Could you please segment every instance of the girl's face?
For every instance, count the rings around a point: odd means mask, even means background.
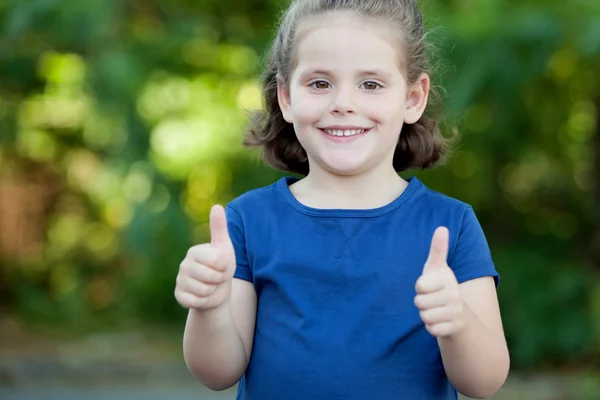
[[[396,50],[399,41],[390,30],[347,13],[330,13],[312,19],[310,26],[301,31],[296,47],[295,64],[288,87],[280,86],[278,91],[280,106],[286,121],[293,124],[298,139],[308,155],[311,172],[318,168],[339,175],[356,175],[379,167],[392,168],[393,155],[403,124],[416,122],[424,111],[430,79],[424,74],[414,86],[407,88],[406,80],[400,66],[401,56]]]

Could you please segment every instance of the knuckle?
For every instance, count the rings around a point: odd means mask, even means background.
[[[191,306],[189,299],[189,295],[188,297],[184,292],[179,289],[175,291],[175,297],[177,301],[182,307],[186,308],[190,308]]]
[[[190,279],[188,275],[182,274],[180,275],[178,275],[176,279],[176,287],[177,287],[182,291],[187,287],[189,287],[189,283]]]
[[[198,289],[198,295],[203,297],[208,296],[209,296],[215,292],[216,290],[216,286],[207,284],[201,284]]]
[[[189,248],[186,254],[186,259],[193,259],[194,256],[198,249],[198,246],[193,246]]]
[[[191,308],[200,309],[206,308],[207,303],[207,299],[205,298],[197,298],[195,299],[194,299],[191,305]]]
[[[426,286],[425,283],[426,283],[424,279],[422,278],[420,278],[416,283],[415,285],[416,291],[420,293],[424,291]]]
[[[428,329],[430,333],[434,336],[439,336],[443,335],[443,330],[441,326],[437,325],[430,325]]]
[[[436,326],[434,325],[426,324],[426,328],[427,330],[431,335],[436,336]]]
[[[420,294],[419,296],[416,296],[414,301],[417,308],[422,309],[426,308],[425,307],[423,298]]]
[[[178,276],[177,280],[176,281],[176,287],[179,291],[181,295],[182,294],[186,292],[186,288],[188,288],[189,287],[188,278],[184,276]]]
[[[193,262],[190,260],[185,259],[180,265],[180,270],[179,268],[180,275],[184,275],[185,276],[189,275],[190,271],[193,267]]]
[[[430,325],[429,330],[431,334],[437,337],[447,336],[449,333],[449,324],[445,323],[439,323],[441,324],[436,324]]]
[[[186,265],[186,260],[183,260],[179,265],[178,276],[179,276],[186,271],[187,266]]]

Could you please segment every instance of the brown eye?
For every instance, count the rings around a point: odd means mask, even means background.
[[[316,89],[328,89],[329,87],[329,83],[325,81],[316,81],[312,83],[312,86]]]
[[[366,82],[362,85],[365,89],[370,90],[375,90],[381,86],[379,84],[375,82],[369,81],[370,82]]]

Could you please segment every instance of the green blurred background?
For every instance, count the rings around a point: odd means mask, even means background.
[[[258,79],[265,49],[273,36],[275,18],[288,2],[276,0],[4,0],[0,2],[0,327],[5,382],[11,382],[10,366],[22,359],[21,352],[33,358],[38,350],[28,350],[27,339],[56,350],[66,343],[86,343],[97,350],[97,342],[81,341],[94,335],[113,338],[112,332],[137,332],[136,339],[121,348],[109,339],[107,353],[118,359],[144,343],[172,343],[176,357],[186,314],[172,296],[178,265],[191,245],[208,240],[208,210],[213,204],[226,202],[252,188],[273,183],[281,174],[262,165],[259,155],[241,147],[247,111],[261,107]],[[499,293],[514,376],[578,376],[581,397],[599,398],[600,331],[600,0],[545,1],[541,0],[430,0],[422,2],[439,66],[433,80],[444,88],[449,127],[456,125],[463,136],[456,153],[446,165],[431,171],[410,171],[434,189],[472,204],[481,221],[502,278]]]

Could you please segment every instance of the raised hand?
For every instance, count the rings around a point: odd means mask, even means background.
[[[205,310],[217,308],[229,300],[231,291],[231,283],[236,266],[234,249],[228,231],[225,211],[222,206],[216,205],[211,209],[210,218],[210,226],[211,242],[194,246],[189,249],[185,258],[180,265],[179,272],[176,279],[175,297],[181,306],[200,310]]]
[[[416,282],[416,288],[417,294],[414,300],[415,304],[420,310],[420,316],[427,329],[433,336],[440,337],[450,336],[461,330],[464,325],[464,303],[459,289],[459,285],[452,269],[448,266],[447,261],[449,242],[449,233],[447,228],[439,226],[434,233],[428,258],[424,266],[422,274]]]

